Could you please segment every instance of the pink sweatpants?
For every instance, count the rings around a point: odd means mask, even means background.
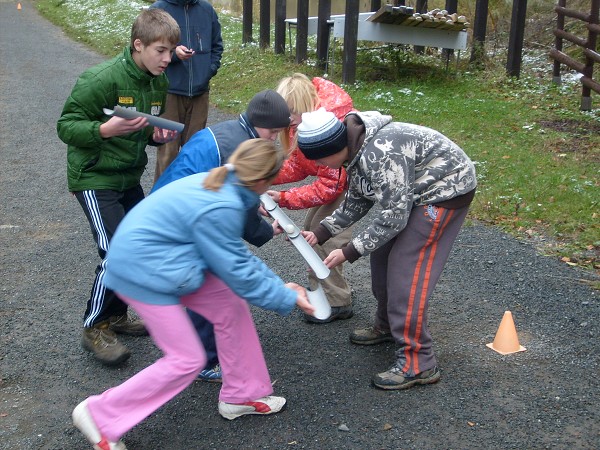
[[[102,434],[112,441],[118,441],[124,434],[182,391],[193,382],[205,364],[206,356],[200,340],[183,306],[200,314],[213,323],[223,377],[223,383],[219,397],[221,401],[232,403],[243,403],[271,394],[273,390],[259,340],[247,302],[236,295],[216,276],[207,273],[205,282],[200,289],[190,295],[182,297],[179,305],[152,305],[122,296],[123,301],[132,307],[143,320],[156,345],[162,350],[164,356],[120,385],[109,389],[100,395],[88,397],[89,410]]]

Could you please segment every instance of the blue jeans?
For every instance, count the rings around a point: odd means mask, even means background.
[[[218,357],[214,329],[212,324],[201,315],[187,308],[187,313],[191,320],[195,329],[201,340],[206,353],[207,361],[205,369],[211,369],[219,362]]]

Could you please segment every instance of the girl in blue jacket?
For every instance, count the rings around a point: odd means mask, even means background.
[[[253,139],[241,144],[224,166],[174,181],[139,203],[122,221],[111,243],[105,283],[139,314],[156,344],[163,351],[163,357],[122,384],[83,401],[73,410],[73,421],[91,443],[99,448],[125,448],[120,437],[192,383],[206,363],[205,350],[184,308],[189,308],[207,318],[214,326],[223,376],[218,408],[223,418],[232,419],[247,414],[271,414],[280,411],[285,403],[285,398],[272,396],[272,385],[248,303],[286,315],[296,306],[309,315],[314,312],[302,287],[293,283],[284,284],[264,263],[250,252],[241,239],[248,208],[257,208],[260,195],[267,190],[281,168],[283,156],[271,140]]]

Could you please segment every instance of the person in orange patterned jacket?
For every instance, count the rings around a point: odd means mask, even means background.
[[[310,230],[317,226],[324,218],[332,214],[342,201],[347,187],[347,177],[344,169],[331,169],[325,166],[318,166],[315,161],[308,160],[297,147],[297,127],[300,123],[302,113],[314,111],[321,107],[335,114],[340,121],[348,112],[355,111],[351,97],[341,88],[331,81],[318,77],[311,80],[304,74],[296,73],[281,80],[276,90],[286,101],[289,107],[292,119],[289,128],[281,133],[280,140],[289,155],[273,185],[297,182],[310,177],[317,177],[313,183],[280,191],[271,190],[267,192],[281,207],[293,210],[302,209],[309,209],[303,226],[304,230]],[[349,318],[353,315],[350,286],[343,275],[343,267],[339,266],[331,270],[330,276],[321,283],[332,309],[332,315],[327,319],[321,320],[309,315],[304,315],[306,321],[314,323],[324,323]],[[333,250],[348,243],[352,237],[352,230],[348,229],[322,246],[315,246],[315,251],[323,259]],[[315,289],[318,281],[315,275],[311,272],[309,278],[311,289]]]

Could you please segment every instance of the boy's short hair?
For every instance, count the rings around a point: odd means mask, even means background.
[[[134,42],[137,38],[146,46],[161,40],[165,40],[173,45],[177,45],[180,40],[180,30],[179,26],[173,17],[162,9],[148,9],[142,11],[137,17],[132,26],[131,33],[131,39],[130,44],[133,49]]]

